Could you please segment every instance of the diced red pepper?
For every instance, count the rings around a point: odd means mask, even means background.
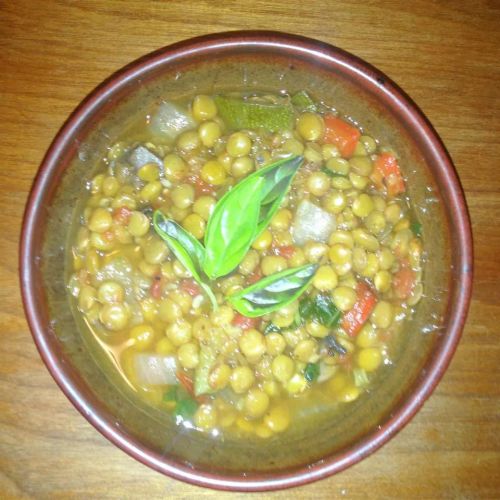
[[[339,150],[342,156],[349,158],[353,155],[357,144],[361,134],[359,130],[345,121],[333,115],[326,115],[324,119],[325,128],[324,137],[324,142],[334,144]]]
[[[202,292],[198,284],[192,279],[183,279],[180,285],[180,289],[186,292],[193,297],[198,295]]]
[[[353,361],[352,356],[349,352],[348,354],[342,355],[337,356],[337,364],[341,365],[346,371],[351,371],[352,369]]]
[[[415,283],[415,272],[411,268],[407,266],[402,266],[400,270],[395,273],[392,282],[393,288],[396,295],[399,299],[407,299],[413,290]]]
[[[132,210],[127,207],[123,206],[118,208],[114,210],[113,217],[114,220],[118,223],[124,225],[128,224],[130,217],[132,213]]]
[[[150,288],[150,294],[152,298],[158,299],[161,297],[162,293],[163,284],[161,278],[159,277],[155,278]]]
[[[187,179],[194,187],[197,197],[203,194],[207,194],[214,195],[214,191],[213,187],[208,184],[204,181],[198,175],[192,174],[187,177]]]
[[[348,335],[353,336],[357,335],[369,317],[376,303],[376,297],[368,285],[362,282],[359,282],[357,288],[357,300],[354,305],[355,306],[343,315],[342,326]]]
[[[179,369],[176,373],[177,378],[179,382],[184,388],[191,396],[194,396],[194,384],[192,379],[187,373],[182,370]]]
[[[233,325],[242,328],[243,330],[247,330],[252,328],[256,328],[257,324],[258,324],[259,320],[258,318],[250,318],[242,315],[238,313],[236,313],[232,322]]]
[[[405,192],[405,183],[399,166],[397,160],[393,154],[389,153],[381,153],[374,162],[374,169],[371,176],[372,180],[379,189],[381,189],[385,187],[389,196],[396,196],[401,193]]]
[[[103,233],[103,237],[107,242],[111,242],[114,240],[115,236],[114,232],[112,230],[108,230]]]
[[[249,284],[253,284],[260,280],[263,277],[259,269],[252,274],[247,277],[247,283]]]
[[[286,245],[288,246],[282,246],[274,247],[273,251],[276,255],[284,257],[284,258],[289,259],[294,255],[295,251],[295,247],[291,245]]]

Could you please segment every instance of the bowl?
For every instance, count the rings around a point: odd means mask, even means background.
[[[118,71],[86,97],[61,128],[42,162],[26,206],[20,252],[20,276],[25,311],[38,351],[56,382],[81,414],[114,444],[139,461],[164,474],[198,485],[220,489],[253,491],[279,489],[307,483],[338,472],[366,457],[395,435],[417,412],[444,374],[459,341],[470,299],[472,274],[471,229],[463,193],[454,166],[435,130],[410,98],[385,75],[353,55],[319,41],[281,33],[244,31],[210,35],[180,42],[147,55]],[[66,244],[72,233],[74,213],[85,193],[85,182],[91,178],[92,168],[108,142],[118,134],[132,111],[165,95],[178,96],[229,90],[242,87],[251,90],[310,90],[318,98],[332,103],[382,142],[392,144],[399,154],[422,228],[427,257],[424,272],[425,293],[405,334],[397,363],[383,372],[370,396],[358,399],[341,418],[319,419],[313,429],[301,430],[267,442],[214,441],[204,435],[179,433],[175,427],[138,402],[102,367],[106,364],[84,339],[83,328],[70,310],[63,267]]]

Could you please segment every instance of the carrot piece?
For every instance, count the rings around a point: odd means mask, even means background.
[[[262,274],[261,274],[259,269],[252,274],[248,276],[247,281],[248,284],[253,284],[260,280],[262,278]]]
[[[392,283],[396,296],[400,299],[406,299],[411,293],[414,287],[415,283],[415,272],[410,268],[405,266],[398,271],[394,274]]]
[[[160,277],[156,278],[156,276],[153,282],[150,287],[150,294],[154,299],[158,299],[161,297],[162,293],[162,285],[163,285],[162,281]]]
[[[123,206],[114,210],[113,215],[113,219],[118,223],[124,225],[128,224],[130,217],[132,213],[132,210],[127,207]]]
[[[359,282],[357,288],[357,300],[352,308],[343,315],[342,326],[346,333],[352,337],[358,334],[364,324],[367,320],[376,304],[376,298],[369,286],[362,282]]]
[[[182,370],[177,370],[176,375],[179,381],[179,382],[184,388],[191,396],[194,396],[194,384],[192,379],[187,373]]]
[[[324,142],[333,144],[337,146],[342,156],[347,157],[351,157],[354,153],[357,144],[361,134],[359,130],[345,121],[336,117],[333,115],[327,115],[324,119],[325,127]]]
[[[233,319],[232,324],[241,328],[244,330],[248,330],[249,329],[254,328],[257,326],[259,319],[257,318],[250,318],[237,313]]]
[[[194,187],[197,196],[205,194],[214,195],[214,191],[213,187],[208,184],[204,181],[198,175],[192,174],[187,177],[187,179]]]
[[[180,286],[181,290],[185,291],[186,292],[193,297],[199,295],[201,292],[199,285],[193,280],[191,279],[186,279],[181,282]]]
[[[272,250],[276,255],[281,256],[287,259],[291,258],[293,255],[295,251],[295,247],[291,245],[286,245],[288,246],[282,246],[276,247]]]
[[[395,156],[389,153],[383,153],[378,156],[374,163],[374,170],[371,177],[374,182],[379,189],[385,187],[389,196],[395,196],[404,192],[405,192],[405,183]]]

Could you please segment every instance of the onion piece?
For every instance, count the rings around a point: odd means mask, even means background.
[[[128,162],[137,170],[143,166],[147,164],[152,163],[156,164],[161,169],[163,169],[163,162],[157,156],[144,146],[138,146],[131,152],[128,158]]]
[[[153,132],[173,140],[182,132],[196,126],[196,123],[193,118],[186,113],[180,106],[170,102],[163,101],[151,117],[150,126]]]
[[[292,229],[293,242],[298,245],[303,245],[308,241],[316,241],[326,243],[330,235],[336,228],[336,220],[333,215],[307,200],[302,200],[298,205]]]
[[[177,367],[175,356],[162,356],[160,355],[137,353],[134,358],[134,363],[137,380],[140,384],[155,385],[171,385],[179,383],[176,375]]]

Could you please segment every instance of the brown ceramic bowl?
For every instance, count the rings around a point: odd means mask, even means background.
[[[102,84],[85,99],[60,130],[41,165],[26,208],[21,245],[20,268],[24,305],[34,339],[47,368],[68,398],[93,426],[121,449],[157,471],[194,484],[228,490],[271,490],[303,484],[339,472],[376,450],[398,432],[422,406],[446,370],[461,335],[470,298],[472,271],[471,231],[463,193],[450,158],[434,129],[407,95],[378,70],[342,50],[314,40],[270,32],[235,32],[207,36],[171,45],[130,64]],[[312,428],[293,431],[269,441],[243,443],[231,441],[215,442],[204,435],[179,433],[175,427],[155,412],[140,405],[106,370],[105,363],[83,338],[81,325],[72,315],[65,286],[65,247],[72,233],[73,214],[85,196],[85,181],[91,177],[93,166],[107,144],[111,143],[132,111],[163,94],[177,96],[239,88],[296,91],[304,88],[335,106],[360,124],[367,132],[398,151],[422,228],[427,257],[424,273],[425,293],[407,330],[397,364],[384,370],[370,396],[355,401],[341,417],[319,415]]]

